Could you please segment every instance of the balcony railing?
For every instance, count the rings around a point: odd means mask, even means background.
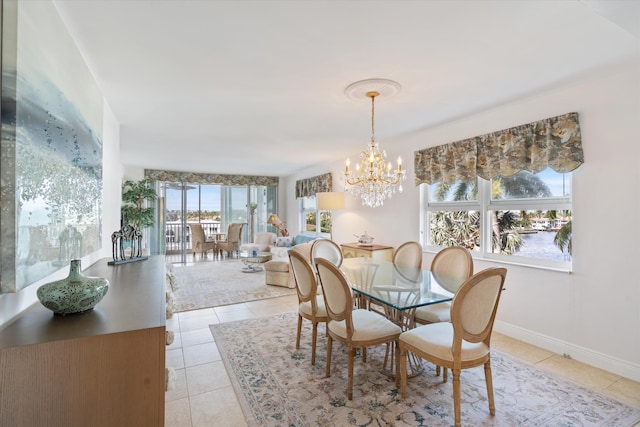
[[[165,253],[180,252],[182,249],[183,241],[185,242],[185,246],[187,251],[191,250],[190,228],[188,224],[198,222],[189,222],[184,229],[185,233],[183,237],[183,227],[181,223],[169,222],[165,224]],[[207,222],[200,222],[207,237],[211,239],[215,238],[216,235],[219,235],[221,225],[219,221],[211,221]]]

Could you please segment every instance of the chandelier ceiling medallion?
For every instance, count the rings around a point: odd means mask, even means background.
[[[366,149],[361,152],[359,161],[356,165],[355,172],[350,169],[350,159],[347,159],[344,175],[346,184],[345,191],[351,191],[354,197],[361,198],[362,205],[375,208],[383,205],[384,199],[392,197],[398,184],[398,192],[402,192],[401,181],[406,179],[405,172],[402,168],[402,160],[398,156],[397,168],[393,171],[391,163],[386,161],[386,151],[380,149],[378,144],[375,140],[374,125],[374,111],[375,99],[387,98],[399,93],[400,85],[395,81],[384,79],[369,79],[353,83],[345,89],[346,96],[353,100],[359,101],[371,99],[371,140]]]

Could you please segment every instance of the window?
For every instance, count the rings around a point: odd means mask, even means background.
[[[300,214],[301,233],[321,235],[329,234],[331,231],[331,211],[318,211],[316,208],[316,197],[313,196],[299,198]]]
[[[450,185],[437,183],[431,185],[421,184],[424,204],[423,246],[437,250],[445,246],[462,245],[472,251],[475,256],[509,262],[567,270],[571,268],[571,173],[558,173],[549,168],[537,174],[522,171],[510,177],[497,177],[489,181],[479,178],[473,183],[456,182]]]

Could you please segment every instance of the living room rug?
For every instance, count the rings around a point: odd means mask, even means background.
[[[178,312],[272,298],[296,293],[295,289],[269,285],[265,285],[265,274],[264,270],[252,273],[242,272],[243,263],[239,260],[225,260],[182,265],[175,265],[172,270],[179,288],[173,293],[176,307],[174,311]]]
[[[452,380],[442,384],[442,377],[436,377],[434,366],[423,361],[424,370],[419,376],[408,380],[407,399],[401,399],[394,381],[380,371],[384,359],[385,345],[367,349],[367,363],[357,356],[354,368],[353,401],[346,398],[347,355],[342,344],[334,343],[331,377],[325,378],[326,344],[324,324],[319,325],[316,365],[310,365],[311,337],[310,322],[304,321],[300,350],[295,349],[297,313],[286,313],[264,318],[210,325],[212,333],[250,426],[450,426],[454,424],[453,415]],[[483,367],[464,370],[461,376],[462,404],[462,425],[483,426],[631,426],[640,420],[640,410],[560,378],[492,349],[492,365],[496,412],[495,418],[489,415]]]

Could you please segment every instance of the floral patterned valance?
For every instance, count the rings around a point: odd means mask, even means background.
[[[414,159],[416,186],[422,183],[431,184],[440,182],[448,184],[452,184],[458,180],[464,182],[472,182],[478,177],[488,180],[500,175],[507,177],[525,170],[536,174],[549,167],[560,173],[570,172],[578,167],[584,162],[578,113],[573,112],[567,114],[447,144],[416,151]]]
[[[332,192],[332,173],[327,173],[325,174],[296,181],[296,198],[299,198],[313,196],[318,192]]]
[[[144,169],[144,178],[158,181],[200,184],[210,184],[232,186],[246,186],[250,185],[259,186],[277,186],[279,181],[279,177],[259,176],[229,175],[171,171],[153,170]]]

